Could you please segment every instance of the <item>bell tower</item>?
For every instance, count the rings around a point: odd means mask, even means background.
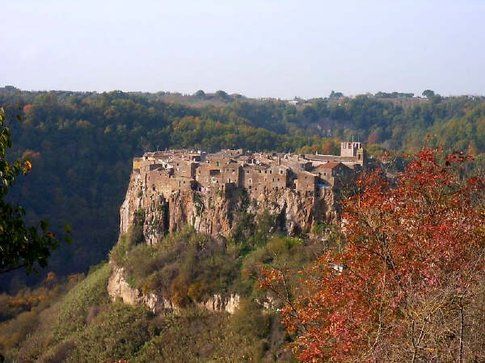
[[[363,150],[363,147],[361,142],[341,142],[341,156],[346,157],[356,157],[358,156],[358,152]]]
[[[365,151],[361,142],[358,142],[349,141],[345,142],[341,142],[341,150],[340,157],[354,158],[356,163],[364,164],[365,160]]]

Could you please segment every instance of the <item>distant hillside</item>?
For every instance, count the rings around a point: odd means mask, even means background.
[[[294,101],[249,99],[239,95],[227,95],[224,91],[213,94],[198,93],[190,96],[167,93],[86,93],[62,91],[31,92],[5,87],[0,90],[0,104],[5,108],[14,131],[14,155],[29,158],[33,164],[33,172],[18,183],[11,198],[22,200],[31,218],[45,217],[58,227],[67,222],[73,226],[75,243],[56,252],[48,268],[62,274],[85,270],[90,266],[104,259],[116,240],[119,208],[128,182],[132,158],[148,150],[164,149],[169,147],[200,148],[211,151],[223,148],[244,148],[254,150],[296,151],[307,152],[319,151],[328,153],[335,152],[338,140],[355,138],[367,143],[372,153],[379,154],[386,150],[398,152],[417,150],[424,144],[452,149],[468,151],[477,157],[477,165],[482,165],[485,148],[485,103],[483,97],[464,97],[397,98],[367,95],[350,98],[338,97]],[[8,276],[3,278],[2,288],[15,287],[17,279]],[[23,118],[21,124],[16,121],[17,114]]]

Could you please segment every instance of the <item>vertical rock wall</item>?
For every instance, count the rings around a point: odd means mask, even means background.
[[[292,189],[273,190],[249,196],[241,189],[236,189],[224,192],[218,191],[178,191],[165,195],[158,191],[150,189],[138,173],[134,172],[131,177],[125,200],[120,211],[120,232],[125,234],[133,224],[137,211],[143,210],[145,219],[143,229],[146,243],[156,243],[164,234],[177,231],[188,225],[192,226],[198,232],[209,234],[215,237],[229,237],[236,223],[238,215],[243,211],[257,215],[267,212],[277,217],[281,224],[281,228],[291,235],[299,233],[310,233],[313,225],[319,222],[332,222],[337,218],[336,205],[336,199],[332,189],[321,189],[318,196],[302,196]]]

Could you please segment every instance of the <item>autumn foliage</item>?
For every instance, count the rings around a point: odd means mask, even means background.
[[[359,193],[347,201],[344,210],[343,234],[345,242],[343,248],[329,250],[306,272],[294,300],[288,299],[282,310],[285,326],[295,337],[293,348],[301,361],[483,361],[483,274],[484,226],[483,193],[483,180],[479,178],[464,180],[459,175],[468,157],[459,154],[447,155],[428,149],[420,152],[409,164],[406,170],[395,179],[387,178],[380,170],[367,174],[360,180]],[[285,279],[281,272],[265,270],[262,285],[273,289]]]

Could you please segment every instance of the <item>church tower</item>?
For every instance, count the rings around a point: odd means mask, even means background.
[[[351,141],[353,142],[342,142],[341,145],[341,151],[340,155],[343,157],[355,158],[355,161],[359,163],[363,164],[365,160],[365,151],[361,142],[355,142]]]

